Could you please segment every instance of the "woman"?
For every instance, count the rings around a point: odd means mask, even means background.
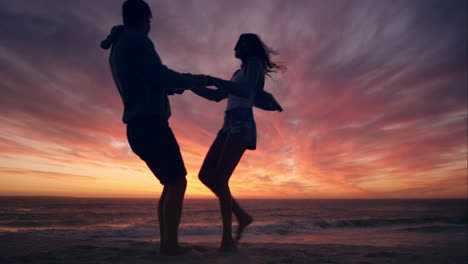
[[[236,58],[242,61],[241,68],[235,72],[230,81],[209,77],[209,82],[220,89],[215,90],[203,87],[193,88],[192,91],[198,95],[210,100],[218,102],[228,97],[227,107],[223,126],[209,150],[199,173],[200,180],[218,196],[220,202],[223,224],[223,233],[220,251],[232,251],[237,249],[232,234],[232,212],[236,215],[239,224],[236,237],[236,242],[240,239],[243,231],[254,219],[245,211],[231,195],[228,182],[232,174],[246,149],[254,150],[256,146],[256,127],[252,110],[253,106],[272,111],[276,110],[283,111],[279,105],[270,94],[263,91],[265,75],[286,67],[278,65],[271,61],[270,56],[277,53],[266,46],[256,34],[247,33],[241,35],[234,49]]]

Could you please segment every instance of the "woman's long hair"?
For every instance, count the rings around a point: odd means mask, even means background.
[[[276,63],[271,60],[271,55],[277,55],[278,52],[267,46],[260,38],[257,34],[251,33],[245,33],[240,36],[239,40],[242,40],[247,42],[249,46],[253,51],[253,56],[260,58],[262,60],[264,67],[264,73],[269,76],[269,73],[274,72],[278,70],[286,70],[286,67],[282,65]]]

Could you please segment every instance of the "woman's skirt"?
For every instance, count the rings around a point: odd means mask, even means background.
[[[242,141],[246,143],[248,149],[252,150],[256,149],[256,126],[253,114],[252,108],[236,108],[225,111],[224,123],[222,128],[218,134],[223,135],[229,134],[237,137]]]

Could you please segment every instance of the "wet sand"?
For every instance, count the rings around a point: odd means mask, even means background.
[[[159,241],[137,241],[133,240],[85,239],[68,238],[64,236],[40,236],[33,234],[12,232],[0,235],[0,263],[208,263],[230,263],[234,264],[261,263],[273,264],[278,263],[351,263],[355,264],[378,263],[382,264],[391,263],[423,263],[427,264],[438,263],[466,263],[467,252],[465,244],[441,248],[428,246],[400,247],[389,247],[331,244],[304,244],[268,243],[241,243],[237,252],[233,253],[218,253],[216,243],[200,243],[194,244],[186,243],[191,249],[186,255],[172,257],[160,255],[158,251]]]

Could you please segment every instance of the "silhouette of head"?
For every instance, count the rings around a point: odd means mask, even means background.
[[[123,22],[125,26],[130,27],[137,28],[143,30],[147,35],[151,29],[150,24],[152,16],[152,13],[150,8],[146,2],[142,0],[126,0],[122,6],[122,10]]]
[[[263,62],[264,66],[264,71],[267,76],[270,72],[274,72],[278,69],[286,70],[286,67],[275,63],[271,61],[271,54],[276,55],[277,53],[276,51],[266,46],[257,34],[249,33],[245,33],[240,35],[239,39],[234,49],[235,53],[235,57],[244,61],[250,58],[258,58]]]

